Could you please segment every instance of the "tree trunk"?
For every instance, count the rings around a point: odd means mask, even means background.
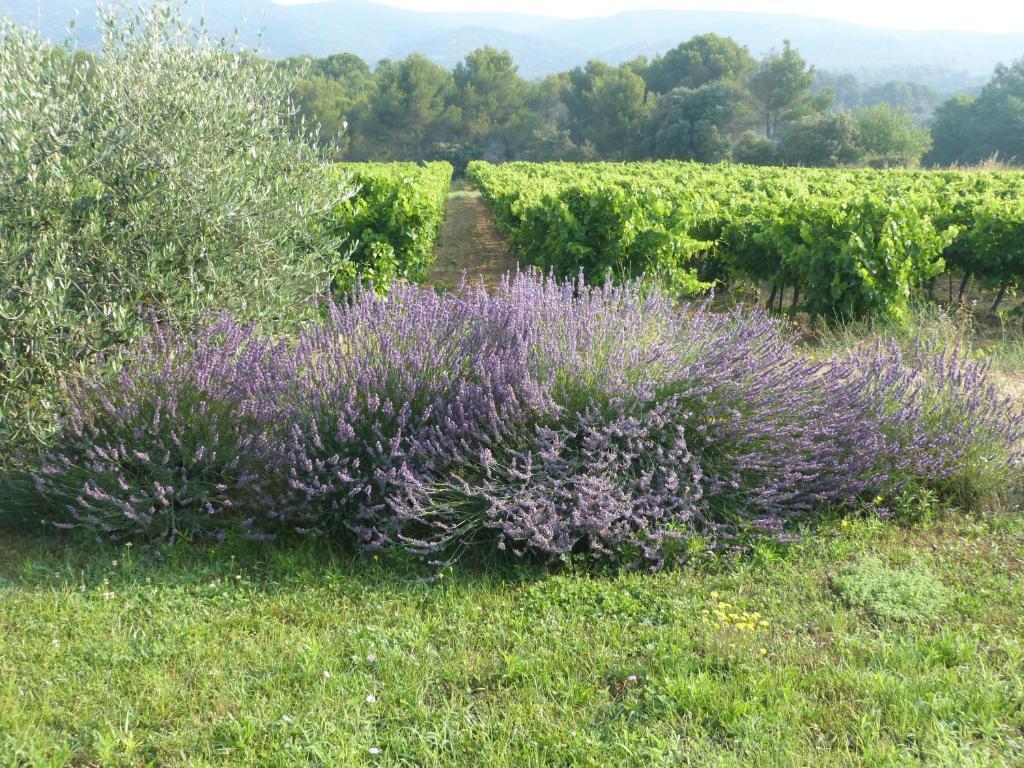
[[[797,285],[794,285],[793,296],[792,300],[791,309],[795,311],[798,305],[799,295],[799,289]]]
[[[964,299],[964,293],[971,275],[969,272],[965,273],[960,285],[958,297],[958,302],[962,303]]]
[[[994,316],[997,312],[998,308],[1004,297],[1008,287],[1008,284],[1004,282],[1000,287],[999,291],[996,298],[991,310],[991,311]]]
[[[933,277],[929,280],[928,289],[928,295],[929,299],[934,299],[934,294],[935,286],[937,281],[937,277]]]
[[[766,308],[770,310],[774,307],[774,301],[776,296],[778,287],[777,283],[773,283],[771,293],[766,305]]]

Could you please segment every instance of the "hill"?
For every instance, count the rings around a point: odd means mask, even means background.
[[[509,49],[526,77],[538,77],[598,59],[615,64],[638,55],[655,55],[698,33],[709,32],[732,36],[759,56],[788,38],[819,69],[854,73],[867,82],[901,78],[946,90],[975,85],[986,79],[996,64],[1024,56],[1024,34],[888,30],[805,16],[705,11],[630,11],[609,17],[566,19],[503,13],[423,13],[357,0],[334,0],[306,5],[282,6],[268,0],[219,0],[191,3],[190,12],[196,17],[204,14],[211,30],[226,35],[242,25],[242,39],[276,58],[307,53],[318,56],[343,51],[356,53],[371,63],[419,52],[448,67],[473,48],[486,44]],[[67,21],[78,13],[77,33],[83,46],[94,46],[97,38],[92,4],[83,0],[0,0],[0,13],[23,25],[38,26],[49,37],[62,37]]]

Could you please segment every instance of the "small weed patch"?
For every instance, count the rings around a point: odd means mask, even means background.
[[[850,607],[863,609],[877,621],[888,621],[925,623],[934,619],[947,601],[948,593],[941,580],[925,566],[917,564],[902,568],[895,568],[887,565],[877,557],[867,555],[844,567],[832,579],[832,584],[839,597]]]

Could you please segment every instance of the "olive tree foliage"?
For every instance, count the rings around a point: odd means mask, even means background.
[[[30,32],[0,21],[0,446],[40,428],[62,380],[88,368],[114,361],[118,350],[148,326],[154,314],[183,324],[210,310],[226,310],[265,324],[283,324],[310,308],[311,297],[327,288],[339,243],[316,223],[352,193],[347,183],[324,185],[321,166],[326,154],[291,136],[290,84],[269,62],[183,24],[179,7],[159,4],[132,11],[120,6],[101,9],[102,47],[96,56],[76,51],[70,42],[53,46]]]

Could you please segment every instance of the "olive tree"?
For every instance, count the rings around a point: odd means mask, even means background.
[[[308,309],[311,297],[327,287],[339,243],[317,221],[352,193],[346,183],[322,184],[322,165],[330,150],[319,150],[292,136],[293,111],[287,95],[292,86],[278,68],[229,41],[212,40],[204,31],[183,24],[179,7],[157,4],[138,11],[117,7],[100,10],[102,44],[96,55],[76,51],[72,43],[52,45],[31,32],[0,21],[0,445],[25,432],[53,398],[62,378],[116,357],[116,351],[146,327],[154,313],[183,324],[210,310],[224,310],[263,323],[283,323]]]

